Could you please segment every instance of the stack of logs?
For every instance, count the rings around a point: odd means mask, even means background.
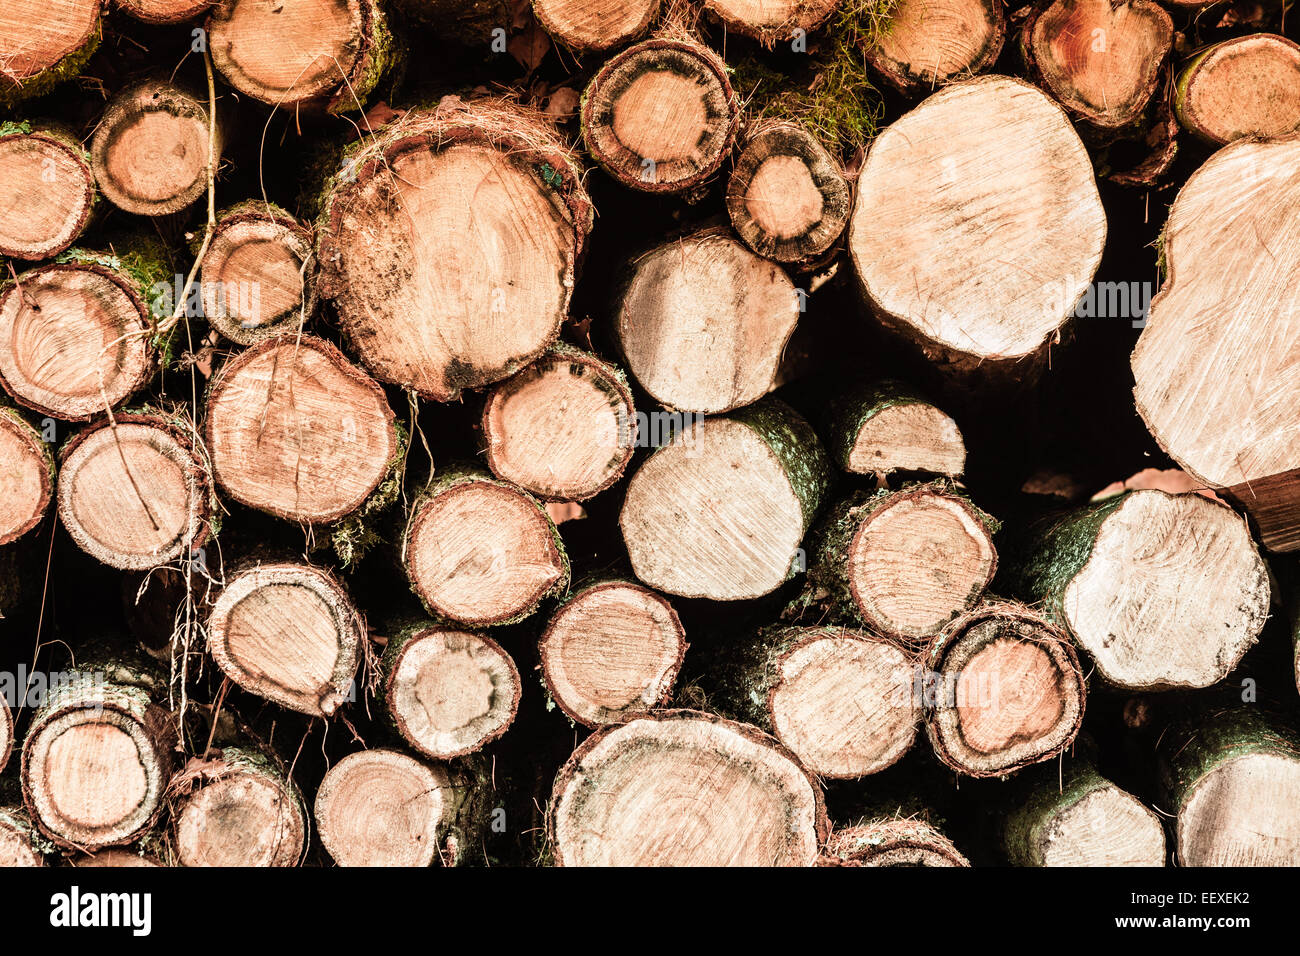
[[[1300,47],[1282,34],[1281,6],[1160,0],[676,0],[112,0],[0,0],[0,612],[0,865],[631,865],[1300,864],[1300,655],[1300,572],[1300,190]],[[1150,306],[1084,331],[1104,255],[1125,269],[1132,235],[1151,229],[1164,282]],[[1066,420],[1045,403],[1073,335],[1132,360],[1080,378]],[[1058,469],[1049,453],[1077,417],[1101,440],[1078,456],[1117,484]]]

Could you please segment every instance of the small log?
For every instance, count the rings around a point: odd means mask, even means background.
[[[242,867],[296,867],[307,848],[307,816],[300,792],[277,764],[259,751],[227,746],[205,758],[195,758],[173,778],[168,787],[173,802],[171,823],[177,860],[181,866]]]
[[[956,620],[935,638],[921,659],[930,672],[924,700],[928,735],[938,758],[958,773],[974,777],[1002,776],[1060,754],[1075,738],[1083,718],[1086,694],[1084,676],[1067,635],[1026,607],[1005,603],[986,603]]]
[[[531,0],[534,16],[554,41],[577,53],[607,50],[634,40],[645,34],[660,11],[662,0]]]
[[[1240,138],[1277,138],[1300,130],[1300,45],[1276,34],[1252,34],[1215,44],[1193,56],[1180,70],[1173,93],[1175,111],[1180,125],[1211,144],[1221,145]]]
[[[1226,506],[1197,493],[1170,495],[1158,490],[1138,490],[1112,497],[1035,526],[1024,543],[1020,561],[1010,571],[1019,592],[1069,633],[1092,658],[1100,674],[1113,685],[1132,690],[1208,687],[1223,680],[1257,639],[1269,615],[1270,589],[1267,571],[1243,519]]]
[[[825,433],[829,452],[839,468],[850,473],[872,475],[883,478],[895,472],[903,472],[957,478],[965,472],[966,450],[961,430],[949,415],[900,382],[886,381],[839,391],[827,408]]]
[[[489,811],[490,780],[476,766],[424,762],[397,750],[381,748],[351,753],[329,769],[316,795],[314,814],[321,843],[339,866],[426,867],[439,860],[443,865],[462,865],[476,849]]]
[[[217,0],[113,0],[114,6],[124,14],[147,23],[156,24],[173,24],[193,20],[212,6]]]
[[[221,670],[238,686],[288,709],[314,716],[331,716],[348,697],[366,639],[365,626],[347,593],[327,572],[299,563],[274,562],[261,564],[227,575],[225,586],[214,600],[207,627],[207,647]]]
[[[84,854],[68,859],[66,865],[77,867],[88,867],[97,868],[102,867],[117,868],[160,867],[164,865],[140,850],[127,847],[112,847],[99,850],[92,854]]]
[[[970,862],[942,832],[920,818],[878,817],[854,825],[832,831],[825,854],[840,865],[875,867],[970,867]]]
[[[61,450],[57,500],[58,512],[65,529],[81,549],[108,566],[124,570],[146,570],[184,557],[208,538],[213,502],[207,471],[194,451],[190,431],[178,418],[146,408],[138,413],[121,414],[91,426],[75,435]]]
[[[61,0],[57,4],[46,0],[11,0],[0,13],[0,105],[11,107],[22,100],[43,95],[58,85],[77,76],[98,47],[102,37],[101,0]]]
[[[1055,343],[1099,266],[1107,225],[1088,155],[1061,107],[1036,88],[1016,79],[990,76],[950,85],[892,124],[873,142],[857,185],[858,193],[846,243],[865,297],[878,319],[958,381],[977,379],[1031,381],[1046,364],[1048,348]]]
[[[780,40],[795,41],[805,34],[820,28],[840,6],[842,0],[704,0],[704,10],[729,31],[753,38],[769,48]]]
[[[657,707],[670,700],[687,646],[681,620],[667,600],[648,589],[631,582],[613,579],[596,581],[575,591],[551,618],[538,644],[543,680],[555,704],[573,720],[590,728],[623,721],[630,715]]]
[[[547,822],[557,866],[810,866],[829,831],[820,789],[782,744],[751,726],[688,710],[670,710],[635,716],[628,722],[599,729],[581,744],[557,774]]]
[[[819,528],[815,560],[809,579],[869,630],[908,645],[924,644],[948,623],[977,603],[997,571],[998,555],[992,538],[999,525],[947,481],[907,486],[902,489],[855,493],[832,508]]]
[[[206,22],[213,64],[224,80],[239,93],[283,110],[340,113],[361,110],[372,92],[393,67],[401,52],[389,30],[383,6],[375,0],[281,0],[275,4],[259,0],[220,0]]]
[[[518,669],[509,655],[494,640],[478,634],[432,625],[415,625],[390,638],[381,661],[383,695],[387,712],[403,738],[420,753],[442,761],[476,752],[505,733],[515,718],[523,689]]]
[[[215,480],[231,499],[287,520],[307,524],[328,524],[356,512],[385,484],[400,464],[402,445],[384,391],[331,344],[311,336],[282,335],[235,354],[215,375],[207,399],[205,434]]]
[[[104,197],[123,210],[137,215],[159,217],[184,210],[206,193],[210,162],[214,170],[221,153],[221,134],[218,126],[215,152],[210,153],[210,119],[206,105],[183,90],[161,81],[146,81],[119,92],[108,105],[97,127],[89,149],[96,181]]]
[[[542,601],[567,589],[570,565],[561,539],[545,508],[524,490],[474,469],[454,468],[435,478],[412,505],[402,543],[402,563],[414,591],[431,615],[477,628],[514,623],[534,613]]]
[[[520,486],[544,501],[583,501],[613,485],[622,475],[636,448],[637,416],[624,372],[588,353],[561,343],[518,374],[495,387],[486,398],[482,421],[488,466],[496,477]]]
[[[19,807],[0,806],[0,868],[39,867],[45,866],[41,839],[26,813]]]
[[[783,352],[800,317],[800,301],[792,282],[779,266],[754,254],[730,235],[711,229],[659,246],[631,262],[615,302],[615,334],[632,376],[654,399],[670,408],[703,413],[723,413],[754,402],[773,389]]]
[[[720,683],[720,698],[744,718],[779,739],[808,771],[822,778],[855,779],[876,773],[895,764],[912,746],[921,716],[915,669],[910,656],[894,644],[865,632],[832,627],[782,627],[767,629],[737,652],[731,662],[719,661],[711,677]]]
[[[216,330],[236,344],[249,345],[286,331],[297,331],[312,317],[316,302],[314,277],[315,267],[312,232],[281,208],[260,202],[238,204],[220,215],[202,264],[200,278],[204,315]]]
[[[54,459],[49,446],[41,434],[17,411],[0,404],[0,462],[5,462],[0,474],[0,546],[8,545],[32,530],[44,516],[53,496],[56,471]]]
[[[592,205],[581,183],[582,168],[542,116],[494,99],[465,102],[448,96],[432,111],[412,111],[349,153],[340,174],[325,191],[324,212],[317,232],[321,296],[334,299],[340,326],[367,367],[379,380],[409,387],[436,401],[456,401],[464,388],[480,388],[505,379],[537,358],[555,341],[567,313],[580,253],[593,221]]]
[[[637,44],[609,59],[591,81],[582,99],[581,122],[585,146],[592,157],[615,181],[635,190],[656,193],[681,193],[699,186],[715,174],[731,150],[740,123],[741,108],[721,57],[706,47],[689,40],[654,38]]]
[[[731,223],[742,240],[757,254],[782,263],[808,267],[820,262],[841,236],[848,222],[852,201],[852,191],[840,164],[804,126],[794,122],[770,121],[758,125],[747,137],[727,184],[726,203]]]
[[[1242,140],[1217,152],[1187,180],[1172,207],[1162,236],[1167,280],[1152,302],[1131,360],[1137,409],[1156,441],[1182,468],[1206,485],[1218,488],[1251,513],[1266,548],[1278,551],[1300,550],[1300,434],[1294,426],[1300,414],[1300,370],[1290,358],[1300,346],[1300,285],[1291,279],[1300,273],[1300,246],[1290,241],[1293,214],[1300,197],[1300,137],[1266,142]],[[1256,273],[1259,262],[1270,263],[1263,279]]]
[[[1022,28],[1020,42],[1022,57],[1035,80],[1065,107],[1067,112],[1101,134],[1111,136],[1138,123],[1159,86],[1164,65],[1172,49],[1174,30],[1170,15],[1152,0],[1126,0],[1117,4],[1107,0],[1044,0],[1029,13]]]
[[[77,138],[57,126],[27,124],[0,136],[0,255],[27,260],[41,260],[55,257],[74,243],[88,225],[97,196],[90,157]]]
[[[801,569],[804,563],[800,545],[826,496],[831,466],[817,437],[807,423],[782,402],[769,398],[724,418],[703,419],[650,456],[630,480],[619,523],[636,578],[651,588],[670,594],[719,600],[743,600],[769,594]]]
[[[1005,40],[1006,20],[1002,5],[994,0],[898,0],[886,17],[886,23],[865,46],[867,60],[891,86],[908,96],[926,95],[947,84],[987,70],[998,58]]]

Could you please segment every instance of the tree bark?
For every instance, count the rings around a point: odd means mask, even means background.
[[[0,105],[11,108],[23,100],[40,96],[78,75],[102,40],[101,0],[67,0],[53,5],[46,0],[15,0],[6,4],[0,16],[0,50],[7,51],[0,72]],[[34,32],[32,27],[37,22],[43,28]]]
[[[637,39],[645,33],[660,12],[662,0],[532,0],[533,14],[552,39],[578,54],[606,50]]]
[[[9,545],[36,527],[45,515],[53,496],[56,473],[55,462],[48,443],[40,432],[30,424],[26,418],[14,409],[0,405],[0,460],[6,464],[0,475],[0,546]]]
[[[866,47],[866,58],[889,84],[906,95],[914,97],[929,94],[953,81],[983,72],[992,66],[1000,54],[1006,34],[1006,19],[1002,5],[993,0],[899,0],[887,15],[886,24]]]
[[[833,831],[827,846],[826,856],[837,865],[883,867],[970,867],[970,862],[940,830],[918,817],[885,817],[873,818]]]
[[[32,261],[51,258],[63,252],[77,240],[90,221],[98,195],[88,153],[77,138],[58,125],[19,123],[0,126],[0,255]]]
[[[193,20],[212,6],[217,0],[113,0],[115,7],[130,17],[152,24],[173,24]]]
[[[828,451],[841,470],[857,474],[874,475],[880,480],[896,472],[959,478],[965,471],[966,450],[961,430],[949,415],[900,382],[885,381],[838,391],[826,410],[825,429]]]
[[[1197,53],[1180,69],[1172,99],[1181,126],[1216,147],[1240,138],[1276,138],[1300,131],[1300,45],[1284,37],[1272,34],[1254,34],[1217,43]]]

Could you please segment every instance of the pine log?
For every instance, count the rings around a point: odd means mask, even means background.
[[[1262,713],[1256,705],[1249,705],[1205,718],[1165,734],[1160,741],[1163,777],[1176,818],[1176,862],[1183,866],[1295,866],[1300,864],[1300,824],[1293,809],[1300,800],[1300,740],[1292,729]]]
[[[831,468],[819,440],[807,423],[782,402],[769,398],[724,418],[697,420],[692,427],[649,457],[629,482],[619,522],[636,578],[650,587],[669,594],[718,600],[743,600],[769,594],[803,567],[800,545],[826,496]]]
[[[580,745],[557,775],[546,823],[557,866],[809,866],[815,861],[829,829],[821,794],[815,782],[779,742],[751,726],[688,710],[668,710],[637,716],[627,722],[597,730]]]
[[[922,659],[929,672],[924,697],[927,732],[937,757],[956,772],[974,777],[1002,776],[1060,754],[1074,739],[1082,722],[1086,693],[1084,677],[1067,635],[1029,609],[1019,605],[989,602],[958,618],[934,639]]]
[[[719,661],[710,677],[720,684],[719,699],[751,723],[772,734],[788,748],[808,771],[822,778],[855,779],[884,770],[897,762],[912,747],[921,715],[915,669],[911,657],[896,645],[867,632],[831,627],[775,627],[762,632],[725,662]]]
[[[960,378],[1011,376],[1024,383],[1033,379],[1097,270],[1106,234],[1106,220],[1087,153],[1060,106],[1031,85],[1008,77],[990,76],[951,85],[891,125],[873,142],[858,183],[858,195],[846,242],[864,293],[877,318],[947,372]]]
[[[896,472],[902,472],[958,478],[965,472],[966,450],[961,430],[949,415],[903,384],[894,380],[839,390],[829,405],[826,415],[826,435],[829,453],[837,465],[847,472],[885,477]]]
[[[25,803],[41,831],[60,846],[88,851],[131,842],[153,826],[163,808],[163,797],[178,743],[175,715],[154,703],[151,695],[159,690],[157,679],[127,666],[107,662],[101,667],[85,661],[52,688],[33,717],[23,745],[21,775]]]
[[[314,814],[320,840],[334,861],[340,866],[425,867],[438,860],[444,865],[461,865],[477,847],[489,809],[490,781],[478,766],[423,762],[400,751],[382,748],[351,753],[329,769],[316,795]]]
[[[704,0],[704,10],[721,23],[729,31],[753,38],[769,48],[779,41],[796,41],[804,34],[820,28],[840,6],[842,0]]]
[[[1102,134],[1115,134],[1138,123],[1159,85],[1162,68],[1172,49],[1174,30],[1170,15],[1152,0],[1126,0],[1117,4],[1107,0],[1042,0],[1025,19],[1020,38],[1021,53],[1033,78],[1075,117]]]
[[[419,752],[434,759],[446,760],[476,752],[504,734],[515,719],[522,691],[522,682],[514,661],[494,640],[478,634],[424,623],[405,628],[390,638],[381,661],[383,697],[388,714],[403,738]]]
[[[122,570],[146,570],[182,557],[206,541],[212,516],[213,504],[207,472],[194,450],[190,430],[182,421],[166,413],[145,409],[135,413],[120,414],[80,431],[61,450],[57,500],[59,519],[78,547],[103,563]]]
[[[615,333],[631,374],[655,400],[670,408],[703,413],[723,413],[752,403],[773,389],[783,351],[798,322],[801,306],[793,284],[781,267],[754,254],[730,235],[711,229],[659,246],[631,262],[615,302]]]
[[[623,721],[631,715],[665,704],[671,697],[687,646],[684,629],[675,610],[663,597],[640,585],[615,578],[592,582],[577,590],[552,616],[538,644],[544,685],[557,706],[574,721],[592,728]]]
[[[285,110],[340,113],[361,110],[376,87],[394,66],[400,50],[390,32],[382,5],[374,0],[278,0],[274,4],[261,0],[220,0],[206,22],[213,64],[226,83],[245,96]]]
[[[1159,817],[1136,797],[1100,775],[1086,759],[1067,761],[1064,772],[1052,767],[1030,791],[1026,799],[1010,811],[1003,835],[1005,851],[1012,865],[1034,867],[1164,867],[1166,860],[1165,833]]]
[[[818,530],[816,551],[809,580],[869,630],[905,644],[922,645],[957,616],[977,604],[997,570],[998,557],[992,538],[999,525],[948,482],[940,481],[892,490],[854,493],[831,508]]]
[[[0,546],[12,543],[33,529],[44,516],[53,496],[56,470],[50,447],[43,437],[23,416],[13,409],[0,405]]]
[[[0,255],[27,260],[39,260],[51,258],[66,250],[82,233],[90,220],[97,194],[89,155],[77,138],[57,126],[18,124],[10,130],[10,126],[0,127]]]
[[[205,427],[206,443],[216,483],[235,501],[291,521],[314,525],[334,522],[360,509],[374,494],[384,495],[403,453],[393,413],[381,388],[331,344],[310,336],[282,335],[235,354],[215,375],[208,395]]]
[[[480,388],[506,378],[541,355],[555,340],[567,312],[581,250],[592,225],[592,206],[581,183],[582,167],[540,116],[496,100],[461,101],[449,96],[433,111],[412,111],[349,154],[338,178],[328,187],[318,237],[321,295],[335,300],[339,323],[367,367],[379,380],[405,386],[437,401],[456,401],[463,388]]]
[[[1300,131],[1300,45],[1282,36],[1271,34],[1253,34],[1215,44],[1193,56],[1180,70],[1173,95],[1176,114],[1181,126],[1208,142],[1218,146],[1243,137],[1274,138]]]
[[[795,122],[771,121],[760,124],[749,132],[727,184],[726,205],[732,225],[743,241],[759,255],[790,265],[809,266],[818,263],[839,239],[847,225],[852,203],[852,191],[840,164],[807,128]]]
[[[850,826],[834,830],[827,844],[826,855],[841,865],[873,867],[970,867],[970,862],[942,832],[920,818],[878,817]]]
[[[402,563],[412,588],[431,615],[473,627],[511,624],[532,614],[545,598],[563,593],[569,582],[569,561],[557,529],[542,505],[519,487],[492,479],[486,472],[465,468],[453,468],[434,479],[411,507],[402,543]]]
[[[365,627],[347,592],[326,572],[297,562],[260,563],[227,575],[224,588],[215,598],[207,625],[207,647],[222,671],[238,686],[291,710],[314,716],[332,716],[347,697],[367,640]]]
[[[298,864],[306,849],[307,831],[306,809],[297,788],[276,763],[257,750],[226,746],[204,758],[193,758],[170,782],[173,843],[180,866],[239,867],[290,867]]]
[[[0,806],[0,869],[15,867],[41,867],[45,865],[41,839],[26,813],[19,807]]]
[[[1002,5],[995,0],[898,0],[886,17],[885,24],[865,47],[867,60],[889,84],[909,96],[925,95],[953,81],[983,72],[992,66],[1000,54],[1006,34],[1006,19]]]
[[[661,0],[532,0],[533,14],[551,38],[576,53],[607,50],[634,40],[643,35],[660,12]]]
[[[118,208],[138,215],[158,217],[184,210],[206,193],[210,164],[215,171],[221,152],[221,132],[218,124],[214,152],[207,105],[183,90],[163,81],[146,81],[121,90],[108,105],[97,126],[90,150],[95,179],[103,195]]]
[[[582,100],[581,120],[584,143],[592,158],[616,181],[632,189],[655,193],[675,193],[691,190],[712,177],[730,152],[740,124],[741,108],[721,57],[694,41],[656,38],[640,42],[608,60],[588,85]]]
[[[1239,141],[1215,153],[1185,184],[1172,207],[1162,236],[1167,280],[1153,300],[1132,358],[1137,409],[1162,450],[1202,483],[1223,490],[1252,514],[1265,547],[1278,551],[1300,550],[1300,432],[1294,426],[1300,415],[1300,366],[1291,360],[1300,344],[1300,245],[1292,242],[1296,204],[1300,202],[1300,137],[1268,142]]]
[[[239,345],[250,345],[285,331],[298,331],[313,314],[316,300],[314,279],[315,267],[312,232],[283,209],[264,202],[247,202],[221,213],[202,263],[200,278],[204,317],[224,336]]]
[[[102,37],[101,0],[8,0],[0,12],[0,105],[11,106],[21,100],[45,94],[59,84],[77,76],[98,46]]]
[[[43,415],[71,421],[85,420],[123,401],[146,384],[153,372],[150,304],[154,299],[157,284],[165,274],[161,262],[134,253],[118,256],[75,249],[64,254],[58,261],[29,270],[0,286],[0,379],[6,391],[20,404]]]
[[[583,501],[613,485],[624,473],[636,447],[637,417],[627,379],[619,368],[561,342],[524,370],[492,389],[485,402],[482,423],[488,466],[497,478],[516,484],[545,501]]]
[[[1034,526],[1012,573],[1020,593],[1070,634],[1091,657],[1102,677],[1116,686],[1134,690],[1208,687],[1223,680],[1257,639],[1269,615],[1270,589],[1267,571],[1243,519],[1225,505],[1196,493],[1173,495],[1157,490],[1136,490],[1112,497]]]
[[[126,15],[150,24],[173,24],[192,20],[213,6],[216,0],[113,0],[114,6]]]

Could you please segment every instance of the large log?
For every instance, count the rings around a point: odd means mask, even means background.
[[[35,261],[54,257],[71,246],[89,224],[97,195],[90,157],[78,139],[62,128],[46,124],[18,124],[14,127],[0,127],[0,255]]]
[[[77,76],[98,46],[102,37],[101,0],[10,0],[0,11],[0,105],[10,106],[24,99],[42,95],[60,84]]]
[[[12,543],[34,528],[44,516],[53,497],[56,471],[54,459],[48,442],[21,414],[11,408],[0,406],[0,459],[5,465],[0,471],[0,546]]]

